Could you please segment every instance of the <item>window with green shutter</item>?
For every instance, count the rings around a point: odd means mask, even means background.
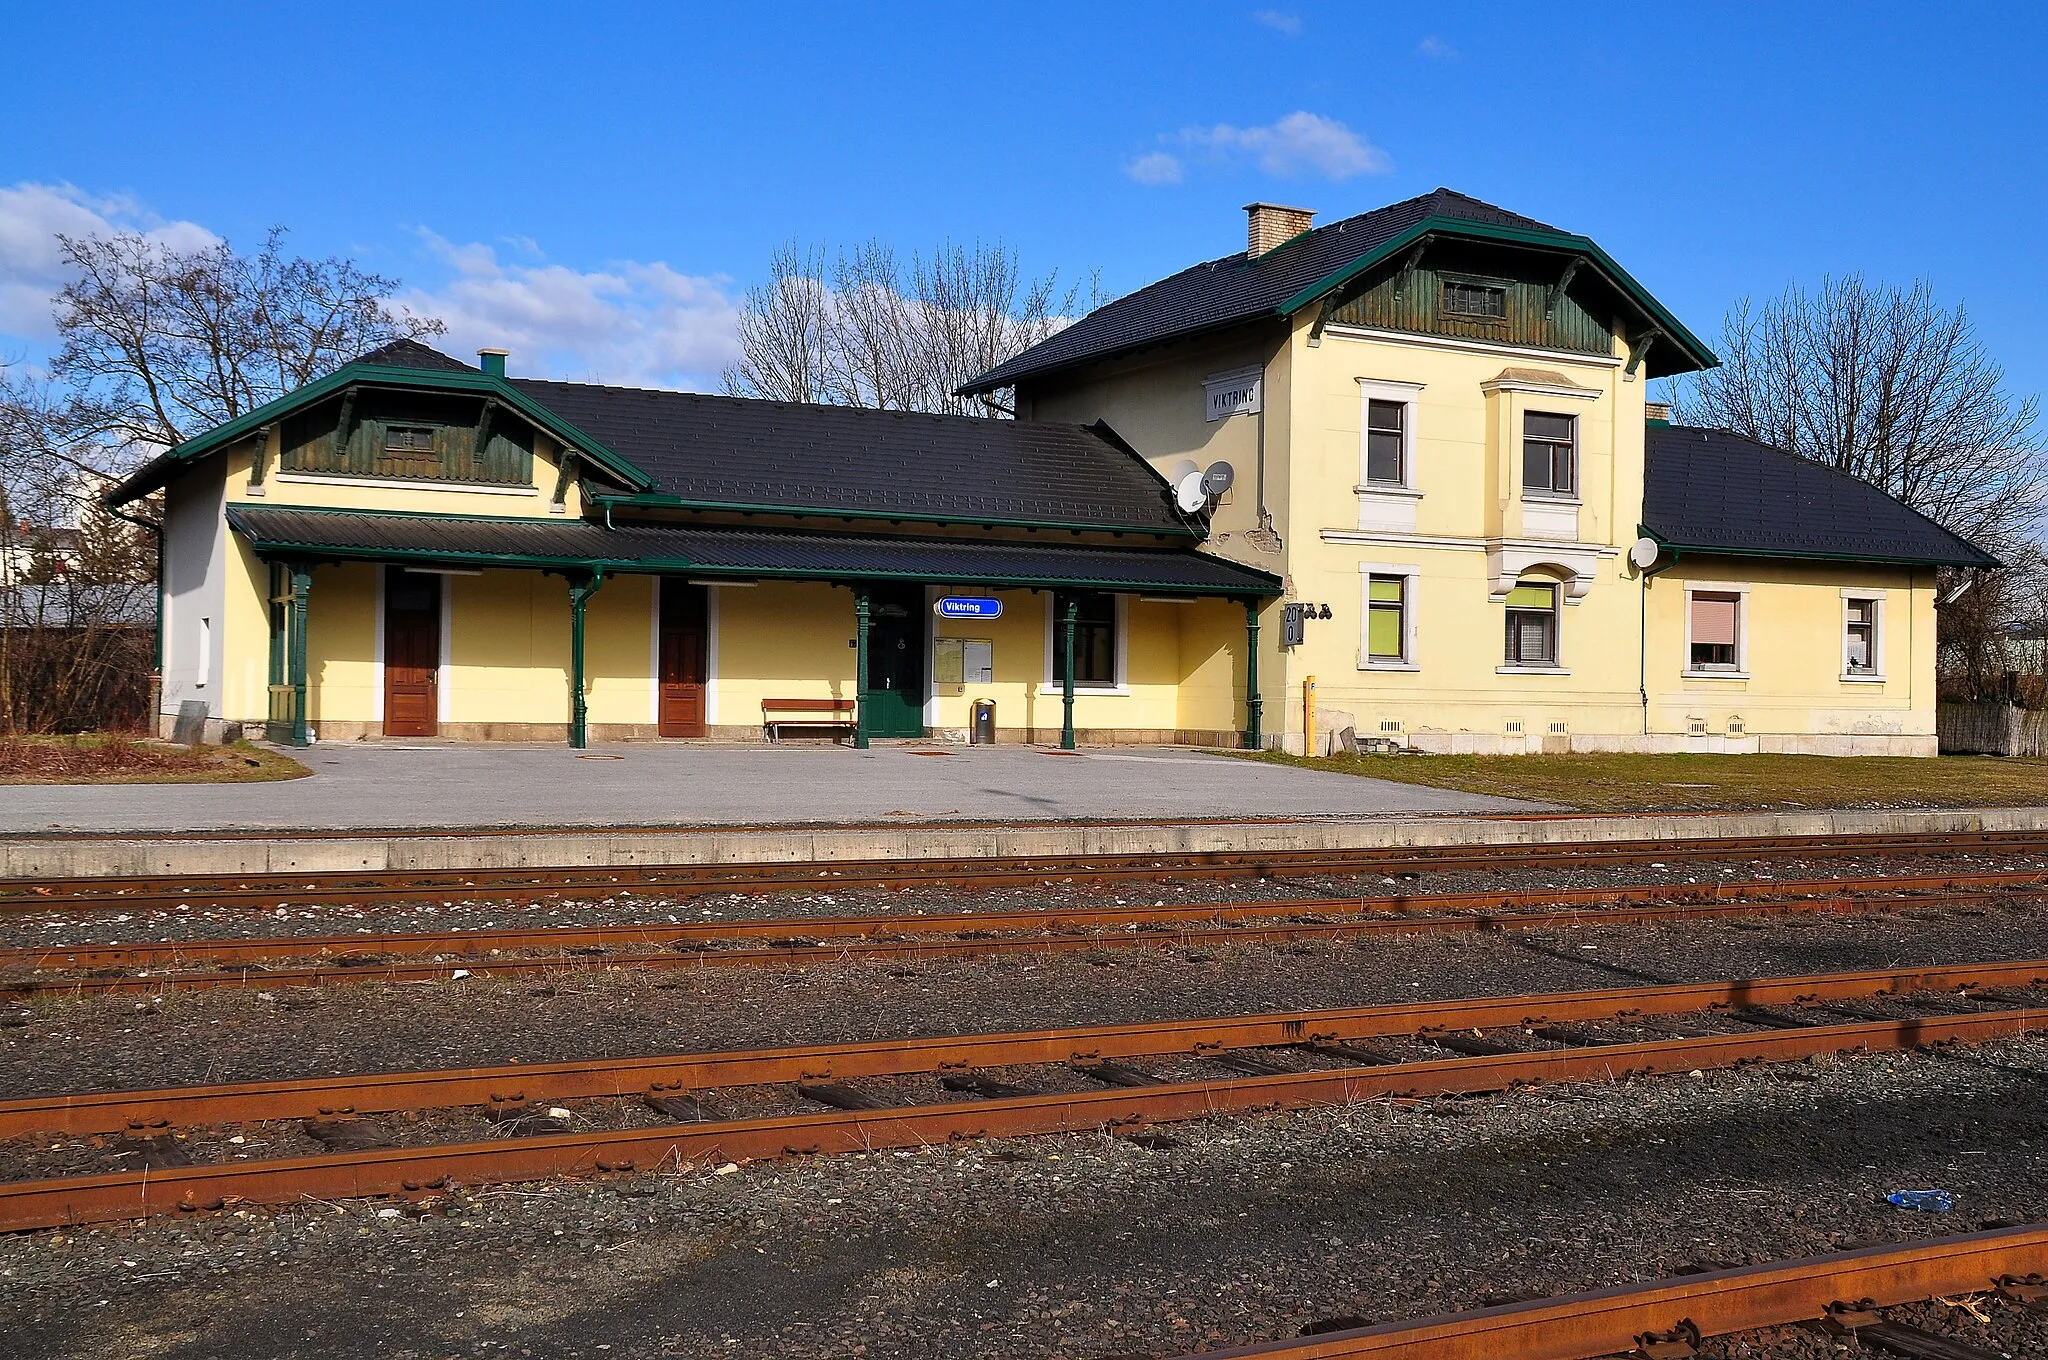
[[[1406,582],[1405,577],[1374,575],[1369,577],[1367,632],[1367,654],[1370,662],[1399,662],[1405,660]]]
[[[1553,584],[1518,583],[1507,595],[1506,630],[1506,661],[1509,665],[1532,666],[1555,666],[1557,662],[1557,586]]]

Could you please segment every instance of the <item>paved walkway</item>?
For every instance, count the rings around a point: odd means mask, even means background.
[[[857,750],[821,745],[613,745],[578,754],[562,747],[365,744],[316,746],[300,754],[315,776],[289,782],[233,785],[0,786],[0,834],[45,831],[307,830],[581,826],[718,826],[765,824],[1279,817],[1334,818],[1540,810],[1543,805],[1233,759],[1185,750],[1105,749],[1069,754],[1024,747],[937,747],[921,743]]]

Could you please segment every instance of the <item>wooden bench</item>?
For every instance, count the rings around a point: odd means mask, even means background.
[[[783,727],[825,728],[838,735],[853,736],[858,730],[856,701],[848,699],[828,699],[763,699],[761,703],[764,731],[769,742],[780,742]]]

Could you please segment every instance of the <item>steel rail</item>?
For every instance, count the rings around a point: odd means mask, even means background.
[[[1405,1003],[1367,1007],[943,1037],[347,1076],[128,1091],[60,1094],[0,1101],[0,1139],[39,1133],[96,1134],[136,1127],[180,1127],[398,1110],[629,1095],[662,1090],[699,1090],[1167,1054],[1200,1054],[1242,1048],[1492,1028],[1919,992],[2026,987],[2048,980],[2048,959],[2039,959]]]
[[[988,1138],[1089,1130],[1106,1131],[1216,1116],[1449,1093],[1480,1093],[1541,1081],[1601,1080],[1794,1059],[1841,1051],[1877,1052],[2014,1035],[2048,1029],[2048,1007],[2013,1011],[1854,1024],[1406,1064],[1397,1067],[1355,1068],[943,1104],[675,1125],[587,1134],[568,1134],[0,1183],[0,1230],[17,1230],[220,1209],[229,1205],[423,1193],[455,1183],[504,1182],[649,1169],[714,1157],[731,1160],[860,1152]]]
[[[1705,1337],[1819,1320],[1834,1302],[1866,1300],[1879,1307],[1996,1289],[2005,1277],[2048,1274],[2048,1222],[1735,1268],[1318,1335],[1201,1353],[1181,1360],[1525,1360],[1582,1360],[1638,1350],[1640,1343],[1694,1327]]]
[[[672,947],[688,942],[799,937],[871,940],[980,931],[995,933],[1097,929],[1145,929],[1162,922],[1250,920],[1311,914],[1432,914],[1516,912],[1558,908],[1552,914],[1570,917],[1576,908],[1693,901],[1812,911],[1856,911],[1889,906],[1954,907],[2009,900],[2021,889],[2048,888],[2048,872],[2008,871],[1991,873],[1644,885],[1445,894],[1407,894],[1120,906],[1068,906],[946,914],[871,914],[714,921],[530,927],[51,945],[0,948],[0,972],[35,969],[140,968],[199,963],[219,965],[287,958],[318,958],[342,955],[450,955],[469,961],[497,951],[540,951],[636,944]]]
[[[1422,872],[1499,870],[1503,862],[1608,867],[1661,860],[1690,861],[1784,856],[1810,858],[1953,854],[1971,852],[2026,853],[2048,850],[2048,833],[2029,831],[1548,843],[1447,847],[1376,847],[1333,850],[1266,849],[1159,854],[769,862],[491,869],[450,871],[386,870],[215,875],[0,879],[0,912],[222,908],[264,908],[332,902],[435,900],[457,895],[511,900],[657,889],[675,893],[768,892],[822,887],[1027,886],[1062,880],[1106,882],[1128,879],[1327,875],[1391,869]]]
[[[1863,912],[1885,905],[1967,905],[1988,899],[1972,897],[1948,901],[1924,898],[1745,901],[1476,915],[1357,915],[1348,919],[1207,927],[1180,925],[1168,920],[1121,932],[995,934],[987,930],[984,917],[924,918],[918,924],[931,929],[950,919],[961,934],[876,940],[821,936],[817,942],[746,948],[708,948],[689,937],[653,952],[453,957],[406,963],[370,956],[359,961],[288,967],[227,963],[219,971],[179,970],[160,972],[32,975],[0,981],[0,996],[83,996],[370,983],[405,984],[451,981],[459,975],[482,977],[532,976],[636,968],[668,970],[709,967],[800,967],[818,964],[1055,954],[1118,948],[1242,945],[1386,935],[1439,934],[1553,928],[1564,925],[1641,924],[1814,911]]]

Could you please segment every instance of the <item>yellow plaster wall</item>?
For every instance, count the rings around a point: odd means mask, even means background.
[[[448,723],[567,723],[569,712],[567,685],[570,656],[570,620],[566,587],[561,580],[534,571],[492,570],[475,577],[453,576],[443,578],[450,602],[441,703]]]
[[[588,721],[593,724],[646,725],[656,722],[653,641],[658,623],[654,613],[655,576],[621,575],[608,578],[586,607],[585,640],[585,678]],[[552,590],[544,590],[537,604],[541,609],[557,608],[566,622],[569,612],[566,584],[558,577],[545,577]]]
[[[382,675],[375,661],[377,628],[377,567],[371,564],[352,563],[315,567],[308,595],[307,665],[309,722],[316,727],[324,721],[366,722],[371,720]],[[262,651],[267,668],[267,628]]]
[[[855,698],[855,650],[847,644],[854,636],[853,596],[849,590],[823,584],[766,582],[751,588],[714,587],[717,640],[714,674],[716,711],[711,720],[720,727],[760,727],[762,698]]]
[[[1647,599],[1650,713],[1653,732],[1687,733],[1692,718],[1705,719],[1709,734],[1726,735],[1730,718],[1740,718],[1751,737],[1806,733],[1829,737],[1930,737],[1935,731],[1934,569],[1751,559],[1683,559],[1652,579]],[[1748,585],[1740,624],[1747,632],[1748,679],[1687,677],[1686,590],[1687,583],[1704,587],[1730,583]],[[1883,683],[1842,679],[1842,592],[1845,587],[1882,595]]]
[[[1206,600],[1171,606],[1178,628],[1179,681],[1177,687],[1177,727],[1188,732],[1241,731],[1245,723],[1246,636],[1244,608],[1233,602]]]
[[[981,699],[994,701],[998,729],[1008,730],[1037,726],[1059,726],[1059,699],[1045,700],[1038,695],[1044,672],[1044,612],[1050,596],[1026,590],[989,591],[965,588],[944,593],[997,598],[1003,604],[1003,615],[996,620],[932,619],[932,637],[984,638],[993,644],[994,682],[953,686],[937,684],[934,671],[934,703],[928,707],[928,727],[941,731],[969,728],[973,703]],[[927,591],[934,599],[939,591]]]
[[[226,573],[223,607],[224,619],[222,716],[231,721],[260,723],[268,719],[270,566],[257,558],[242,538],[227,534]]]

